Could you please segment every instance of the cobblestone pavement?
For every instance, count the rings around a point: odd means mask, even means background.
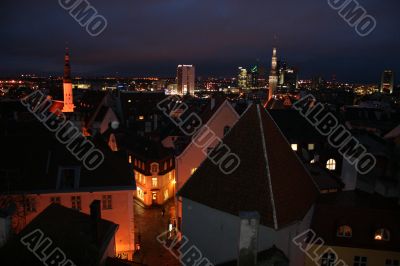
[[[174,206],[173,200],[168,202],[164,207],[158,207],[145,208],[141,203],[136,200],[134,201],[135,221],[135,234],[137,243],[140,237],[140,250],[135,257],[135,262],[140,262],[149,266],[180,266],[179,261],[161,244],[157,241],[156,237],[167,230],[168,230],[169,218],[172,217],[174,211],[173,204]],[[163,217],[162,213],[162,209],[165,208],[165,213]]]

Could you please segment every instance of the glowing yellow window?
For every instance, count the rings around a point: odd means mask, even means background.
[[[326,167],[327,169],[332,171],[336,169],[336,161],[333,159],[329,159],[326,164]]]

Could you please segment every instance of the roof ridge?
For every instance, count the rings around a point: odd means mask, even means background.
[[[257,105],[257,113],[259,121],[261,137],[262,146],[263,150],[266,167],[268,183],[270,195],[270,197],[273,213],[274,227],[276,231],[278,228],[278,223],[277,219],[276,208],[274,199],[274,195],[272,187],[272,181],[271,179],[269,165],[268,160],[268,156],[266,147],[265,136],[262,120],[261,118],[260,105]]]

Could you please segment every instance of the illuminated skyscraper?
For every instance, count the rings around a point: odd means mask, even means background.
[[[244,67],[239,67],[238,79],[238,87],[243,89],[248,87],[248,74],[247,69],[243,68]]]
[[[256,65],[251,68],[251,85],[254,89],[255,88],[259,86],[259,69],[258,65]]]
[[[393,93],[394,85],[394,72],[390,70],[385,70],[382,75],[381,84],[380,89],[381,93],[388,93],[392,94]]]
[[[62,111],[64,113],[69,113],[74,112],[74,108],[75,108],[73,101],[73,94],[72,85],[71,70],[70,61],[69,50],[70,49],[66,48],[65,58],[64,73],[63,81],[63,85],[64,103]]]
[[[271,69],[269,77],[269,93],[268,100],[270,100],[274,94],[275,91],[277,87],[278,82],[277,63],[277,52],[276,48],[273,48],[272,60],[271,65]]]
[[[293,68],[286,66],[288,65],[284,62],[281,63],[277,65],[279,65],[279,80],[278,84],[280,88],[289,89],[297,89],[298,87],[298,77],[297,70]]]
[[[185,95],[187,94],[194,95],[195,87],[195,67],[192,65],[178,65],[177,72],[177,93],[180,95]]]

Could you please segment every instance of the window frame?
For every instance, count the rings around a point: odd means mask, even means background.
[[[102,198],[102,210],[109,210],[113,209],[112,206],[112,195],[103,195]]]
[[[71,208],[77,210],[81,211],[82,209],[82,205],[81,196],[71,196]]]
[[[367,266],[368,264],[368,257],[364,256],[354,256],[353,263],[354,266]],[[362,260],[365,259],[365,261]]]

